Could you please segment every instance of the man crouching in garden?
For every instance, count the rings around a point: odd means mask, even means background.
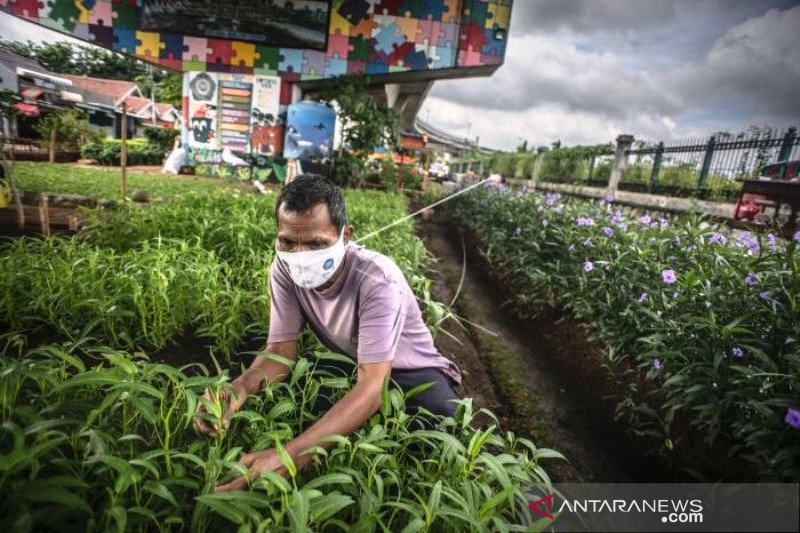
[[[333,351],[349,355],[357,366],[356,384],[315,423],[284,446],[300,469],[313,458],[300,452],[314,446],[326,446],[324,439],[332,435],[349,435],[367,421],[380,407],[382,387],[387,376],[404,391],[428,382],[433,384],[407,401],[407,409],[423,408],[437,415],[452,416],[455,412],[455,388],[462,379],[455,364],[438,354],[413,293],[400,269],[390,258],[352,243],[353,225],[348,225],[342,191],[327,179],[313,174],[297,177],[283,189],[276,202],[277,254],[270,271],[271,313],[266,351],[293,360],[298,357],[298,337],[305,324],[309,324],[321,342]],[[233,397],[229,402],[222,423],[226,424],[235,410],[243,404],[247,396],[260,390],[264,381],[280,382],[290,373],[287,366],[273,359],[256,358],[248,370],[232,382]],[[250,470],[248,475],[217,487],[217,491],[246,489],[249,481],[262,472],[283,469],[276,450],[269,449],[244,455],[240,462]],[[194,422],[199,432],[214,437],[218,428],[197,417]],[[317,367],[343,364],[319,360]]]

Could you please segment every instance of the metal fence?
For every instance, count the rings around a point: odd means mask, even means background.
[[[800,158],[800,140],[795,127],[780,131],[774,128],[753,128],[748,132],[733,134],[721,132],[706,138],[654,143],[639,143],[625,153],[628,159],[620,184],[621,189],[679,196],[693,196],[701,198],[723,200],[735,198],[740,188],[739,180],[758,177],[765,165],[789,161]]]

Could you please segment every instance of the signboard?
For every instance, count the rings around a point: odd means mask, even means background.
[[[303,0],[228,0],[224,1],[206,0],[143,0],[141,11],[141,29],[149,31],[164,31],[177,34],[211,38],[236,40],[277,47],[326,50],[331,7],[331,1]]]

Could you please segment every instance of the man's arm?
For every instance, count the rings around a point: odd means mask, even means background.
[[[332,447],[331,441],[322,441],[327,437],[335,435],[348,435],[363,425],[380,408],[382,387],[386,378],[391,373],[391,361],[358,365],[358,376],[356,384],[319,420],[307,430],[286,445],[286,449],[298,467],[303,469],[314,457],[310,454],[300,455],[302,451],[315,446],[326,448]],[[243,455],[240,462],[250,469],[249,473],[229,483],[216,487],[215,492],[235,490],[247,490],[249,480],[254,479],[259,473],[272,470],[282,472],[286,471],[275,450],[269,449],[262,451]]]
[[[358,365],[358,375],[356,384],[313,425],[307,430],[287,444],[286,448],[301,469],[313,458],[308,454],[300,456],[302,451],[315,446],[329,448],[332,444],[321,440],[334,435],[348,435],[363,425],[371,416],[377,412],[381,404],[381,393],[386,377],[390,375],[391,369],[391,361]]]
[[[233,413],[243,405],[248,395],[257,392],[265,380],[276,383],[284,380],[290,371],[287,365],[279,361],[264,357],[256,357],[248,369],[232,382],[233,398],[228,390],[221,391],[220,396],[223,401],[228,402],[221,423],[223,427],[227,427]],[[294,361],[297,357],[297,340],[281,342],[268,343],[265,349],[266,352],[278,355]],[[195,416],[194,425],[199,432],[213,438],[217,436],[217,429],[208,421]],[[201,401],[196,409],[198,413],[206,412],[206,407]],[[207,389],[205,395],[208,400],[213,401],[212,392]]]
[[[256,357],[248,369],[240,376],[234,380],[234,383],[240,382],[247,394],[251,394],[257,391],[265,380],[274,383],[281,382],[286,378],[290,371],[287,365],[279,361],[266,357]],[[295,341],[276,342],[267,344],[265,351],[269,353],[278,355],[289,360],[296,360],[298,352],[296,339]]]

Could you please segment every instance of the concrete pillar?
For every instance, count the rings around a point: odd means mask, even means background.
[[[627,161],[626,151],[630,149],[634,140],[634,136],[627,134],[620,134],[616,140],[617,144],[613,166],[608,185],[608,191],[612,193],[616,191],[622,176],[623,171],[626,165]]]

